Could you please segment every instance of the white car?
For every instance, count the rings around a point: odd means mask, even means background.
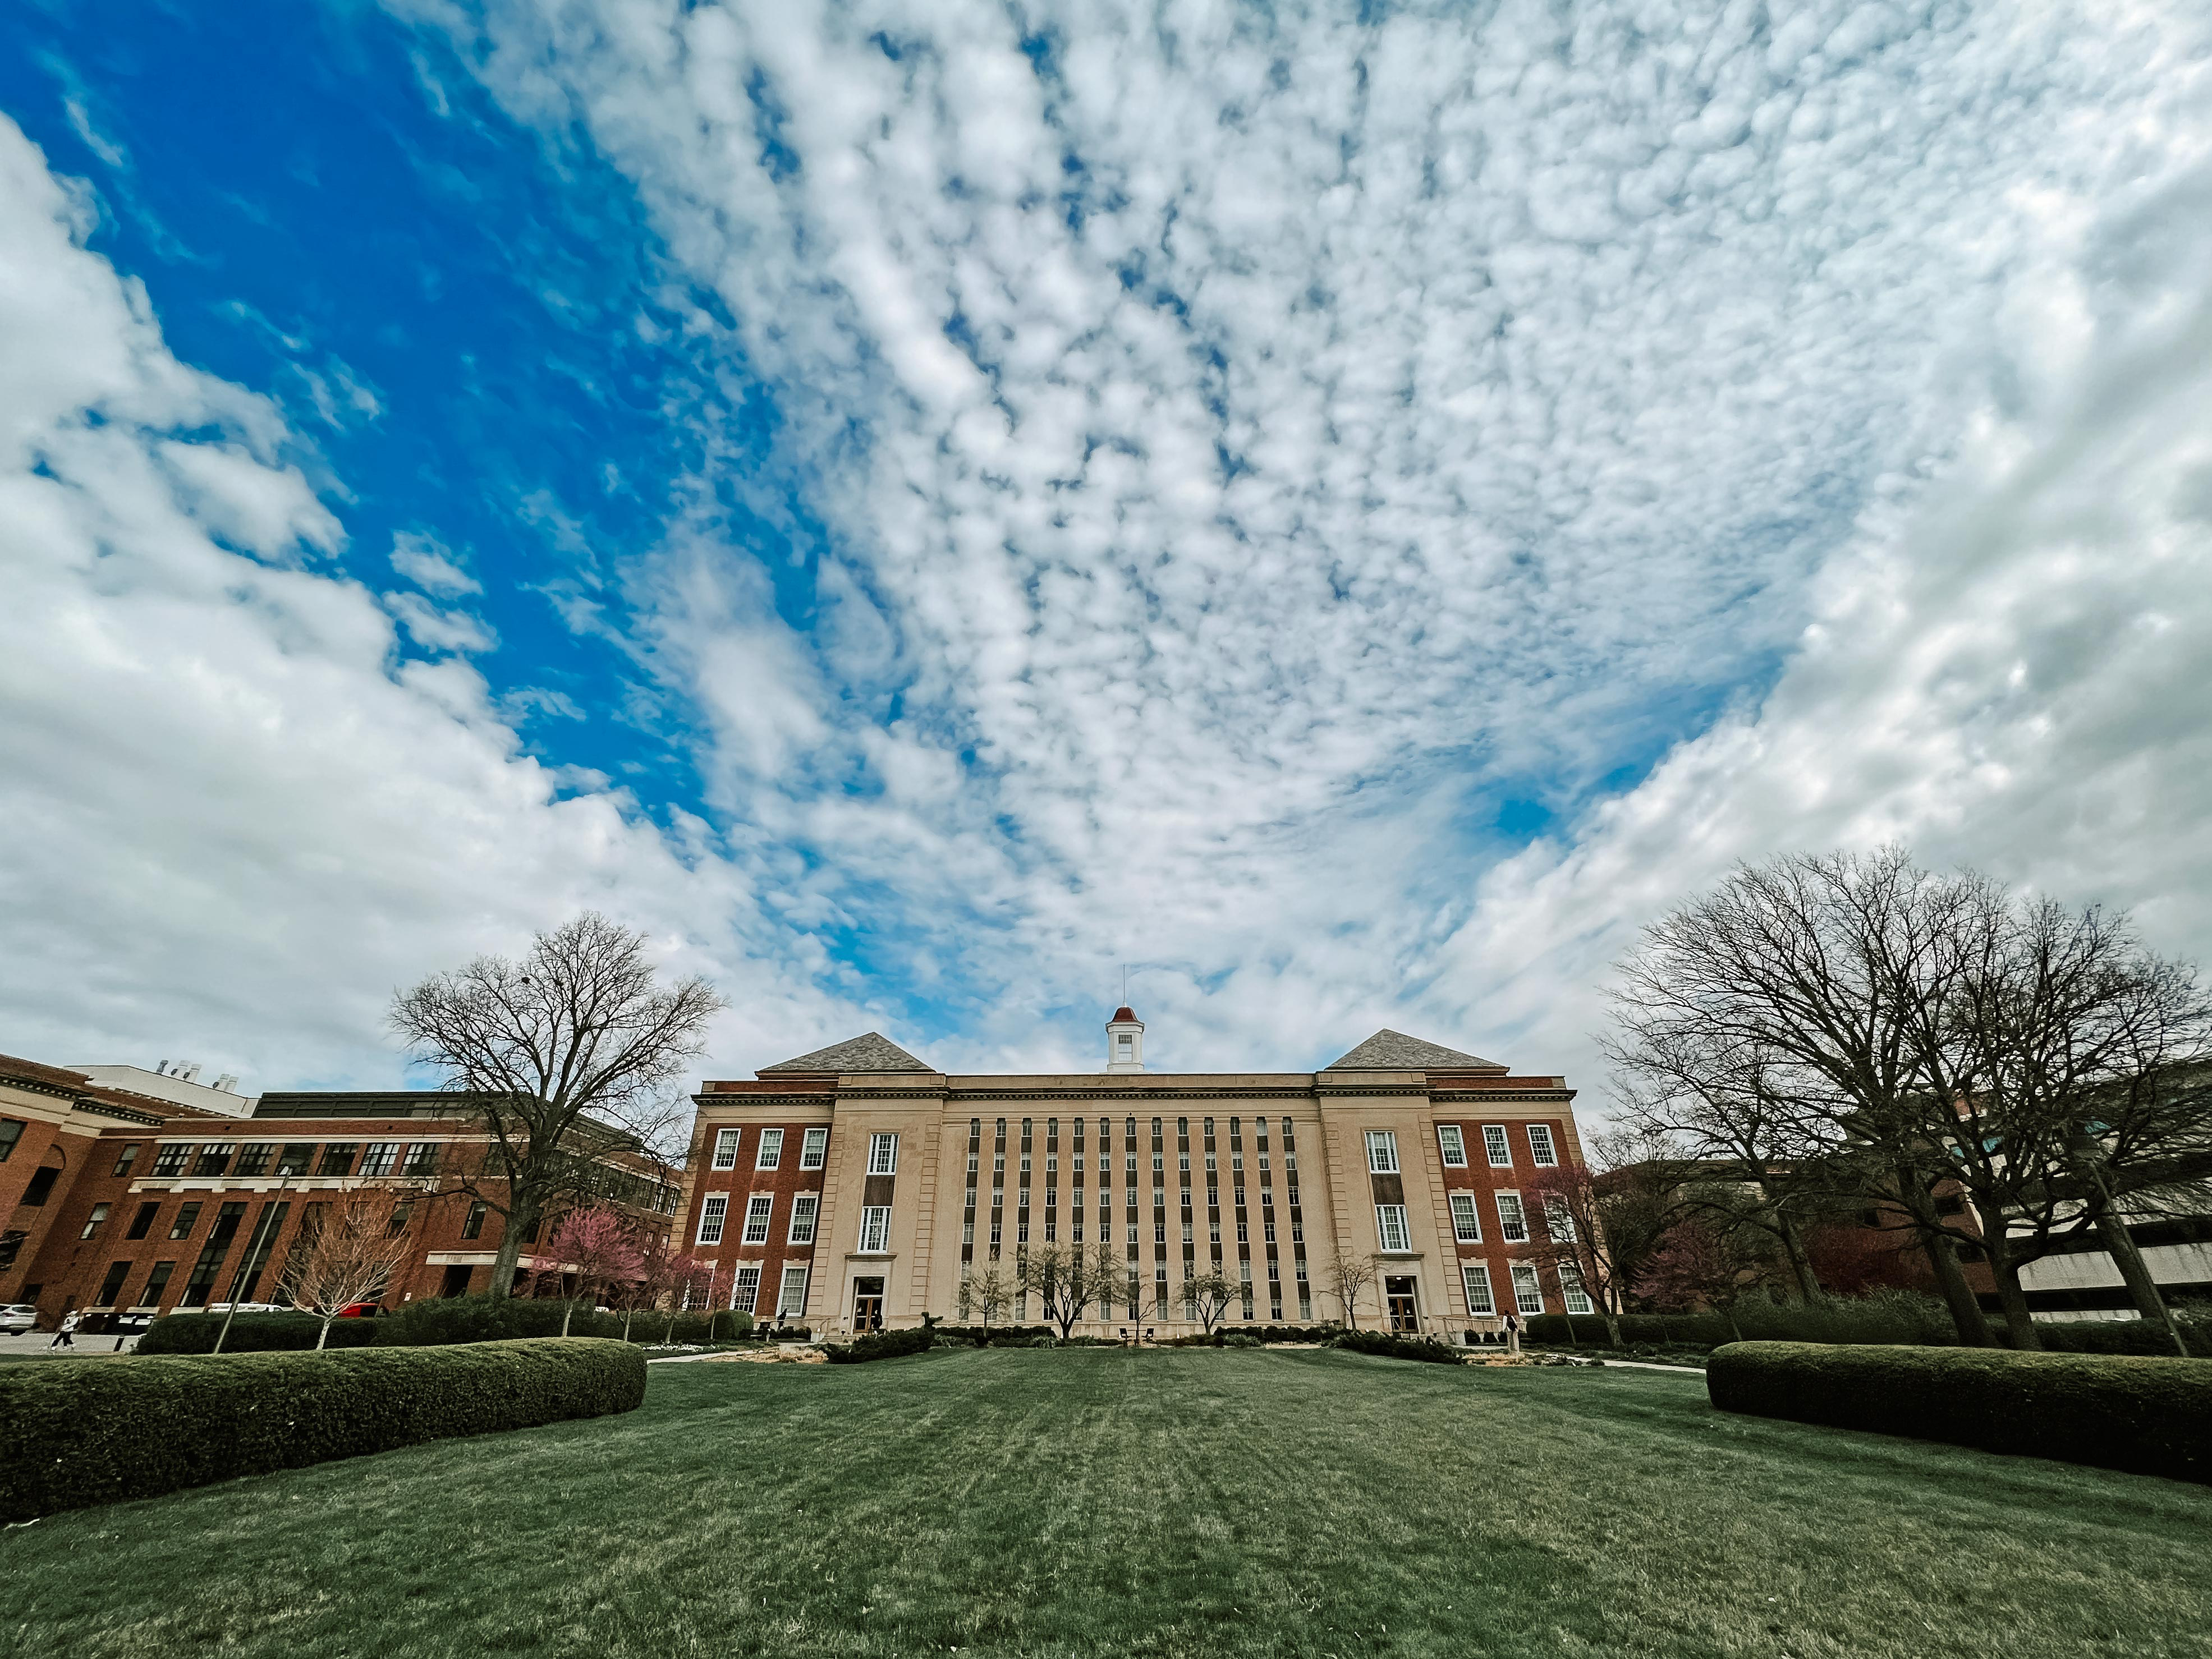
[[[34,1304],[22,1304],[0,1306],[0,1334],[22,1334],[35,1331],[39,1311]]]

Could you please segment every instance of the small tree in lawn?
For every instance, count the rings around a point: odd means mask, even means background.
[[[1636,1274],[1680,1211],[1662,1143],[1632,1133],[1594,1135],[1589,1145],[1596,1167],[1576,1162],[1535,1170],[1522,1188],[1541,1224],[1541,1237],[1530,1239],[1529,1255],[1563,1279],[1577,1280],[1598,1309],[1612,1346],[1622,1345],[1619,1321]]]
[[[1061,1341],[1065,1341],[1089,1304],[1111,1293],[1110,1274],[1115,1265],[1109,1253],[1086,1249],[1084,1246],[1048,1242],[1031,1247],[1017,1267],[1017,1290],[1024,1294],[1033,1291],[1039,1296],[1046,1319],[1057,1327]]]
[[[387,1190],[362,1188],[329,1202],[311,1206],[302,1221],[303,1237],[289,1258],[281,1284],[294,1305],[322,1316],[316,1349],[325,1348],[331,1323],[347,1307],[379,1299],[392,1277],[411,1257],[413,1242],[406,1236],[404,1212]]]
[[[1379,1259],[1372,1255],[1358,1255],[1347,1250],[1339,1242],[1324,1269],[1325,1283],[1343,1308],[1346,1325],[1357,1331],[1356,1303],[1376,1279],[1380,1269]]]
[[[599,1295],[642,1273],[644,1257],[629,1224],[611,1209],[595,1206],[566,1212],[552,1231],[548,1249],[558,1271],[574,1275],[576,1296],[568,1298],[561,1334],[568,1334],[576,1301],[595,1304]]]
[[[1230,1303],[1241,1296],[1240,1282],[1229,1279],[1218,1266],[1211,1267],[1185,1282],[1184,1293],[1207,1334],[1211,1334],[1224,1317]]]
[[[997,1261],[994,1260],[981,1273],[972,1274],[968,1282],[970,1302],[987,1334],[1009,1305],[1016,1288],[1011,1279]]]
[[[1666,1310],[1691,1310],[1702,1305],[1721,1314],[1736,1340],[1743,1338],[1732,1310],[1746,1286],[1755,1279],[1763,1265],[1741,1231],[1720,1228],[1702,1218],[1692,1218],[1675,1225],[1642,1265],[1633,1287],[1635,1294]]]

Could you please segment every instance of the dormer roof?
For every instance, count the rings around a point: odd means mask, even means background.
[[[1381,1030],[1323,1068],[1328,1071],[1426,1071],[1480,1070],[1504,1073],[1507,1068],[1501,1064],[1385,1028]]]
[[[760,1077],[809,1073],[829,1074],[876,1073],[931,1073],[933,1068],[873,1031],[771,1066],[757,1068]]]

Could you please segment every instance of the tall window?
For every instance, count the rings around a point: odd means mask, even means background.
[[[818,1194],[803,1194],[794,1196],[787,1242],[793,1245],[811,1245],[814,1241],[818,1200]]]
[[[0,1118],[0,1162],[7,1161],[21,1138],[25,1124],[16,1120]]]
[[[735,1169],[742,1135],[742,1127],[726,1127],[717,1130],[711,1160],[711,1168],[717,1170],[726,1170]]]
[[[1553,1132],[1547,1124],[1529,1124],[1526,1128],[1534,1164],[1540,1167],[1555,1167],[1558,1162]]]
[[[471,1202],[460,1234],[464,1239],[473,1240],[480,1237],[489,1207],[487,1201],[479,1200]]]
[[[1485,1125],[1482,1130],[1488,1163],[1492,1167],[1510,1168],[1512,1164],[1511,1153],[1505,1127],[1500,1125]]]
[[[1566,1313],[1572,1315],[1588,1315],[1594,1312],[1594,1306],[1585,1289],[1577,1267],[1571,1264],[1562,1264],[1559,1269]]]
[[[742,1243],[750,1245],[765,1244],[769,1240],[773,1202],[772,1194],[755,1194],[749,1197]]]
[[[1545,1200],[1546,1224],[1549,1235],[1554,1241],[1571,1243],[1577,1241],[1577,1233],[1567,1206],[1564,1199],[1555,1195],[1547,1195]]]
[[[1496,1194],[1496,1203],[1499,1218],[1502,1239],[1509,1243],[1525,1243],[1528,1237],[1522,1200],[1517,1194],[1502,1192]]]
[[[1515,1263],[1510,1267],[1516,1308],[1522,1316],[1540,1315],[1545,1310],[1538,1271],[1532,1264]]]
[[[1462,1263],[1462,1271],[1463,1289],[1468,1313],[1472,1316],[1493,1316],[1496,1310],[1487,1267],[1480,1263]]]
[[[159,1207],[159,1200],[143,1202],[136,1212],[126,1233],[127,1239],[137,1240],[146,1238]]]
[[[1400,1205],[1382,1205],[1376,1206],[1377,1233],[1381,1249],[1385,1252],[1405,1252],[1410,1250],[1410,1240],[1407,1228],[1406,1206]]]
[[[1443,1124],[1437,1127],[1443,1163],[1447,1168],[1464,1168],[1468,1163],[1462,1127],[1455,1124]]]
[[[1481,1237],[1478,1209],[1474,1194],[1466,1192],[1454,1192],[1449,1196],[1455,1243],[1465,1244],[1480,1243]]]
[[[359,1149],[357,1143],[327,1143],[324,1146],[318,1174],[324,1176],[345,1176],[352,1173],[354,1161]]]
[[[798,1318],[805,1316],[809,1271],[805,1266],[789,1266],[783,1269],[779,1293],[777,1311],[779,1318]]]
[[[162,1176],[174,1176],[181,1174],[191,1149],[187,1144],[173,1142],[157,1146],[152,1174]]]
[[[191,1235],[203,1206],[200,1202],[193,1201],[181,1204],[168,1236],[171,1240],[186,1239]]]
[[[80,1235],[81,1240],[88,1240],[94,1237],[110,1213],[111,1205],[104,1202],[94,1204],[92,1207]]]
[[[139,1306],[158,1306],[176,1265],[175,1261],[163,1261],[155,1264],[142,1293]]]
[[[702,1202],[700,1222],[696,1242],[702,1245],[716,1245],[721,1241],[728,1204],[728,1194],[713,1194],[706,1196]]]
[[[801,1170],[820,1170],[824,1166],[829,1131],[827,1127],[807,1128],[804,1133],[799,1164]]]
[[[762,1271],[760,1264],[739,1264],[734,1272],[731,1307],[734,1310],[750,1314],[757,1309]]]
[[[1366,1131],[1365,1139],[1370,1173],[1394,1174],[1400,1170],[1395,1135],[1391,1131]]]
[[[115,1177],[124,1177],[131,1174],[140,1150],[140,1143],[131,1142],[121,1148],[112,1173]],[[5,1139],[11,1146],[13,1137],[7,1134],[7,1128],[11,1126],[19,1135],[21,1125],[9,1125],[0,1120],[0,1139]],[[0,1161],[5,1161],[8,1147],[0,1145]]]
[[[288,1143],[283,1146],[277,1158],[276,1172],[279,1176],[300,1176],[307,1174],[313,1160],[314,1143]]]
[[[891,1211],[890,1206],[865,1206],[862,1211],[859,1249],[864,1253],[882,1253],[887,1251]]]
[[[761,1131],[757,1151],[756,1169],[772,1170],[780,1167],[783,1133],[781,1128],[768,1128]]]
[[[884,1176],[896,1174],[898,1136],[895,1133],[879,1133],[871,1134],[868,1162],[866,1173],[871,1176]]]
[[[368,1143],[363,1156],[359,1174],[365,1178],[391,1176],[396,1164],[399,1147],[397,1142]]]

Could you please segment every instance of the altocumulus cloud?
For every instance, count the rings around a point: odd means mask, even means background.
[[[1742,855],[1894,836],[2069,893],[2137,905],[2163,944],[2208,950],[2201,663],[2212,657],[2206,174],[2212,126],[2195,7],[1890,5],[1293,8],[454,4],[393,5],[424,36],[426,74],[473,72],[514,118],[592,144],[633,182],[682,281],[712,288],[735,327],[696,335],[774,388],[787,453],[828,536],[805,631],[776,619],[767,571],[705,510],[612,561],[638,619],[626,645],[702,731],[700,813],[646,824],[617,789],[525,754],[466,653],[491,648],[466,570],[424,527],[392,562],[422,592],[379,596],[343,574],[344,528],[304,482],[304,441],[258,398],[177,363],[131,288],[85,250],[70,195],[8,134],[7,561],[30,600],[0,622],[11,722],[0,746],[10,811],[33,827],[7,869],[26,944],[1,970],[50,1053],[155,1028],[216,1031],[282,1075],[373,1053],[375,1007],[390,983],[592,901],[646,923],[740,1002],[718,1048],[738,1066],[878,1024],[951,1065],[1085,1062],[1110,963],[1136,960],[1162,1065],[1313,1062],[1386,1022],[1588,1080],[1603,964],[1655,909]],[[450,655],[407,661],[392,620]]]
[[[710,711],[716,798],[843,872],[824,919],[900,928],[912,983],[950,975],[969,1000],[957,1057],[1084,1057],[1089,1034],[1041,1037],[1040,1012],[1083,1000],[1107,961],[1145,960],[1169,1064],[1313,1058],[1388,1018],[1542,1064],[1580,1068],[1605,959],[1654,908],[1742,854],[1895,836],[2075,894],[2138,904],[2165,943],[2203,949],[2197,714],[2186,665],[2203,659],[2201,286],[2194,167],[2212,131],[2193,7],[1622,6],[1360,9],[549,3],[396,8],[444,37],[517,117],[585,135],[634,180],[679,265],[727,302],[749,364],[775,384],[836,544],[811,639],[760,630],[746,562],[684,536],[641,573],[662,667]],[[1519,850],[1486,828],[1503,799],[1535,802],[1551,832]]]

